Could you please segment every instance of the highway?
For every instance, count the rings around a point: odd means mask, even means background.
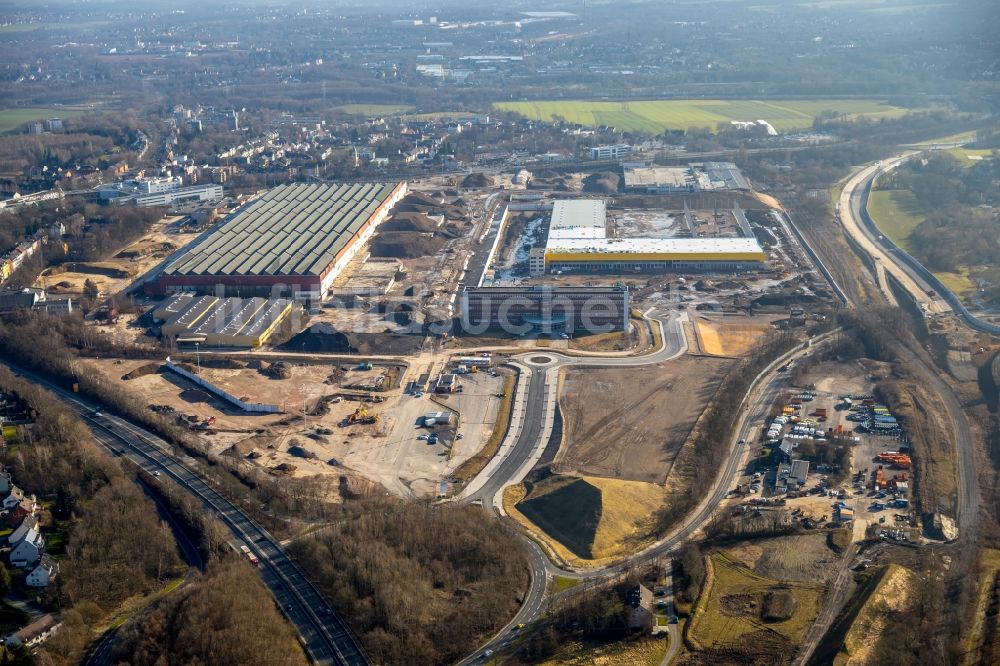
[[[235,505],[208,484],[190,468],[183,457],[175,454],[171,445],[150,432],[122,418],[98,411],[97,405],[18,367],[12,367],[14,371],[57,394],[84,420],[98,442],[114,454],[125,457],[150,474],[169,476],[182,488],[197,498],[223,523],[230,529],[236,541],[247,546],[259,558],[261,577],[285,615],[297,630],[303,646],[314,663],[359,666],[371,664],[360,643],[343,620],[332,610],[312,583],[272,536]]]
[[[937,288],[940,284],[935,278],[930,283],[911,265],[904,265],[903,254],[874,225],[865,208],[873,181],[884,171],[897,166],[916,153],[908,152],[888,160],[861,168],[849,178],[839,200],[840,221],[846,231],[875,262],[879,290],[890,304],[896,304],[896,299],[889,288],[885,273],[891,273],[898,282],[926,312],[946,312],[951,308],[961,321],[975,330],[990,332],[990,328],[998,328],[975,319],[963,308],[955,309],[948,298],[942,299],[938,296],[952,294]],[[978,538],[979,502],[976,468],[976,453],[971,429],[960,400],[951,387],[923,357],[902,344],[896,344],[895,350],[943,400],[954,439],[958,480],[957,517],[960,540],[974,544]],[[849,555],[844,560],[828,591],[824,609],[811,625],[794,661],[797,666],[809,663],[818,644],[829,629],[846,598],[852,578],[846,565]],[[933,297],[927,292],[932,289],[938,294]],[[856,307],[863,307],[866,303],[852,303]],[[968,565],[955,570],[969,570]]]

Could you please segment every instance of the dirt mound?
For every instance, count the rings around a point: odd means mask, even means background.
[[[326,323],[317,323],[295,336],[279,349],[294,351],[361,354],[379,353],[404,355],[418,352],[424,338],[419,335],[402,335],[387,333],[345,333]]]
[[[347,353],[357,351],[352,349],[350,341],[344,333],[337,330],[334,326],[324,323],[318,323],[312,325],[292,338],[289,342],[281,347],[285,349],[308,352],[324,352]]]
[[[259,451],[269,448],[275,440],[275,437],[264,435],[255,435],[239,441],[224,451],[224,455],[237,455],[240,457],[246,457],[255,451]]]
[[[383,233],[389,231],[414,232],[433,233],[438,227],[428,216],[421,213],[399,213],[380,227]]]
[[[139,367],[128,373],[122,376],[122,379],[127,381],[151,374],[156,373],[160,371],[160,364],[156,363],[151,363]]]
[[[415,191],[410,191],[402,201],[402,203],[408,203],[435,207],[440,205],[441,201],[433,197],[423,193]]]
[[[719,601],[720,609],[723,615],[734,616],[756,616],[760,613],[761,601],[758,595],[754,594],[734,594],[721,597]]]
[[[200,361],[200,365],[207,368],[226,369],[231,369],[236,370],[245,368],[246,364],[236,359],[218,358],[207,357],[203,356]]]
[[[441,251],[446,243],[444,236],[419,234],[411,232],[391,231],[382,231],[373,241],[371,245],[371,254],[375,257],[408,258],[415,258],[434,255]]]
[[[209,403],[212,399],[208,393],[199,389],[189,388],[181,392],[180,398],[187,402],[198,403]]]
[[[492,187],[494,184],[493,178],[481,173],[467,175],[461,182],[461,187],[466,188],[475,188]]]
[[[587,192],[610,193],[618,192],[620,180],[619,175],[613,172],[599,172],[587,176],[583,181],[583,190]]]
[[[790,619],[794,614],[797,604],[795,597],[789,590],[771,590],[764,594],[763,607],[761,614],[762,619],[766,622],[778,622]]]
[[[292,365],[284,361],[278,361],[268,365],[262,364],[258,371],[265,376],[274,379],[289,379],[292,375]]]

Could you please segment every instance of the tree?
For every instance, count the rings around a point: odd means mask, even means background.
[[[87,299],[96,300],[99,296],[100,291],[97,285],[89,278],[85,280],[83,291]]]

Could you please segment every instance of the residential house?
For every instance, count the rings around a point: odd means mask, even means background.
[[[12,546],[18,543],[25,538],[29,530],[38,530],[39,519],[36,515],[32,514],[23,518],[21,522],[8,537],[8,543]]]
[[[25,495],[23,491],[15,485],[12,485],[8,495],[0,503],[0,507],[4,510],[9,510],[11,509],[25,499]]]
[[[634,629],[640,629],[651,630],[655,622],[655,617],[653,612],[654,600],[653,592],[644,585],[640,584],[627,594],[625,602],[629,612],[629,628]]]
[[[10,553],[10,562],[12,566],[22,568],[30,566],[39,561],[44,548],[44,540],[40,534],[34,529],[29,529],[23,539],[13,547]]]
[[[29,649],[36,647],[44,642],[49,638],[60,628],[62,623],[52,614],[47,614],[5,638],[5,645],[14,647],[23,646]]]
[[[6,512],[5,519],[7,525],[12,527],[20,524],[27,517],[34,514],[37,509],[37,504],[33,497],[24,499],[12,508]]]
[[[26,585],[30,587],[42,588],[47,586],[59,574],[59,566],[55,559],[47,554],[43,554],[38,563],[26,576],[25,581]]]

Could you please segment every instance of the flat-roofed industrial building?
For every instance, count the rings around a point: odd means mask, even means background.
[[[542,286],[520,287],[470,287],[463,289],[461,301],[463,328],[470,332],[493,330],[502,330],[522,334],[533,332],[571,332],[575,331],[604,332],[627,329],[630,310],[630,293],[627,287],[558,287]]]
[[[199,297],[188,294],[177,294],[153,310],[154,319],[163,322],[160,328],[161,335],[170,337],[182,344],[198,344],[209,346],[258,347],[264,344],[292,311],[293,302],[287,299],[243,298],[228,298],[222,299],[212,296]]]
[[[390,184],[289,184],[275,188],[231,214],[215,229],[207,233],[164,268],[160,275],[146,286],[150,292],[159,294],[183,291],[211,293],[221,285],[227,296],[278,296],[295,295],[301,298],[319,299],[325,296],[334,280],[370,238],[376,229],[388,216],[391,209],[407,192],[406,182]]]
[[[761,269],[766,261],[766,254],[752,234],[742,238],[608,238],[606,230],[606,203],[600,200],[567,200],[555,202],[546,245],[543,252],[533,249],[529,257],[529,268],[533,275],[563,271],[596,273],[693,272],[738,272]],[[741,231],[746,236],[749,231],[749,222],[745,229],[741,223]]]

